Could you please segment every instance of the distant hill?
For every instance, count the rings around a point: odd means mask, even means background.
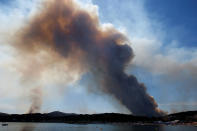
[[[187,122],[192,121],[196,121],[197,123],[197,111],[189,111],[185,112],[182,112],[170,114],[166,116],[162,117],[165,118],[167,118],[168,121],[178,120],[183,121],[189,121]]]
[[[60,117],[73,115],[77,115],[78,114],[70,113],[66,113],[58,111],[52,111],[54,112],[46,113],[46,115],[54,117]]]
[[[116,122],[121,123],[125,122],[136,123],[145,123],[164,124],[175,124],[191,123],[196,122],[197,124],[197,111],[192,111],[176,113],[160,117],[154,117],[136,116],[127,114],[113,113],[93,114],[81,114],[67,113],[56,111],[48,113],[40,114],[42,113],[24,114],[12,114],[0,113],[0,122],[54,122],[73,123],[112,123]]]
[[[5,113],[1,113],[0,111],[0,116],[6,116],[9,115]]]
[[[188,116],[192,116],[197,115],[197,111],[188,111],[184,112],[181,112],[169,114],[168,116],[184,116],[184,115]]]

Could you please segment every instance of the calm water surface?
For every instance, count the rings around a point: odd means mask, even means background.
[[[56,123],[8,123],[8,126],[0,126],[0,131],[197,131],[197,127],[192,126],[188,126],[180,125],[173,126],[161,125],[163,126],[155,125],[147,125],[139,126],[141,125],[122,124],[74,124]]]

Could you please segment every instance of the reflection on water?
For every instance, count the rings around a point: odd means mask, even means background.
[[[121,124],[74,124],[56,123],[8,123],[8,126],[2,126],[0,127],[0,131],[62,131],[66,130],[71,131],[197,131],[197,127],[191,126],[178,125],[174,126],[160,125],[146,125],[140,126],[142,125]]]

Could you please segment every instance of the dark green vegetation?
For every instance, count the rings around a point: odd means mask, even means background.
[[[27,114],[10,114],[0,113],[0,121],[3,122],[55,122],[74,123],[110,123],[115,122],[119,123],[124,122],[137,123],[144,123],[173,124],[177,124],[190,123],[197,122],[197,111],[192,111],[177,113],[168,115],[161,117],[150,117],[136,116],[125,114],[112,113],[96,114],[69,114],[61,112],[56,111],[54,112],[42,114],[41,113]]]

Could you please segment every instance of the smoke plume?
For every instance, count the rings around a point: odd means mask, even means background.
[[[113,96],[131,111],[134,115],[158,116],[164,114],[160,109],[159,111],[157,104],[153,98],[147,94],[146,87],[142,84],[138,82],[135,76],[126,74],[124,71],[126,67],[134,56],[133,52],[130,46],[128,46],[128,42],[129,42],[125,36],[112,27],[104,27],[100,24],[97,16],[83,9],[71,0],[61,0],[55,1],[46,1],[42,10],[32,18],[28,24],[17,33],[17,39],[14,44],[15,47],[21,56],[25,56],[29,55],[33,56],[40,61],[46,61],[42,68],[37,67],[37,72],[41,72],[51,63],[55,63],[59,61],[64,61],[64,67],[68,69],[64,74],[69,74],[69,72],[74,72],[80,75],[85,72],[89,72],[93,74],[96,83],[97,83],[100,90]],[[38,110],[41,102],[37,101],[38,96],[34,96],[33,106],[31,108],[29,112],[33,112],[33,110]],[[50,56],[45,59],[41,59],[39,56],[43,54]]]
[[[28,113],[35,113],[40,112],[41,107],[42,103],[42,90],[41,92],[40,87],[39,87],[32,89],[30,93],[31,102],[32,102],[29,110]]]

